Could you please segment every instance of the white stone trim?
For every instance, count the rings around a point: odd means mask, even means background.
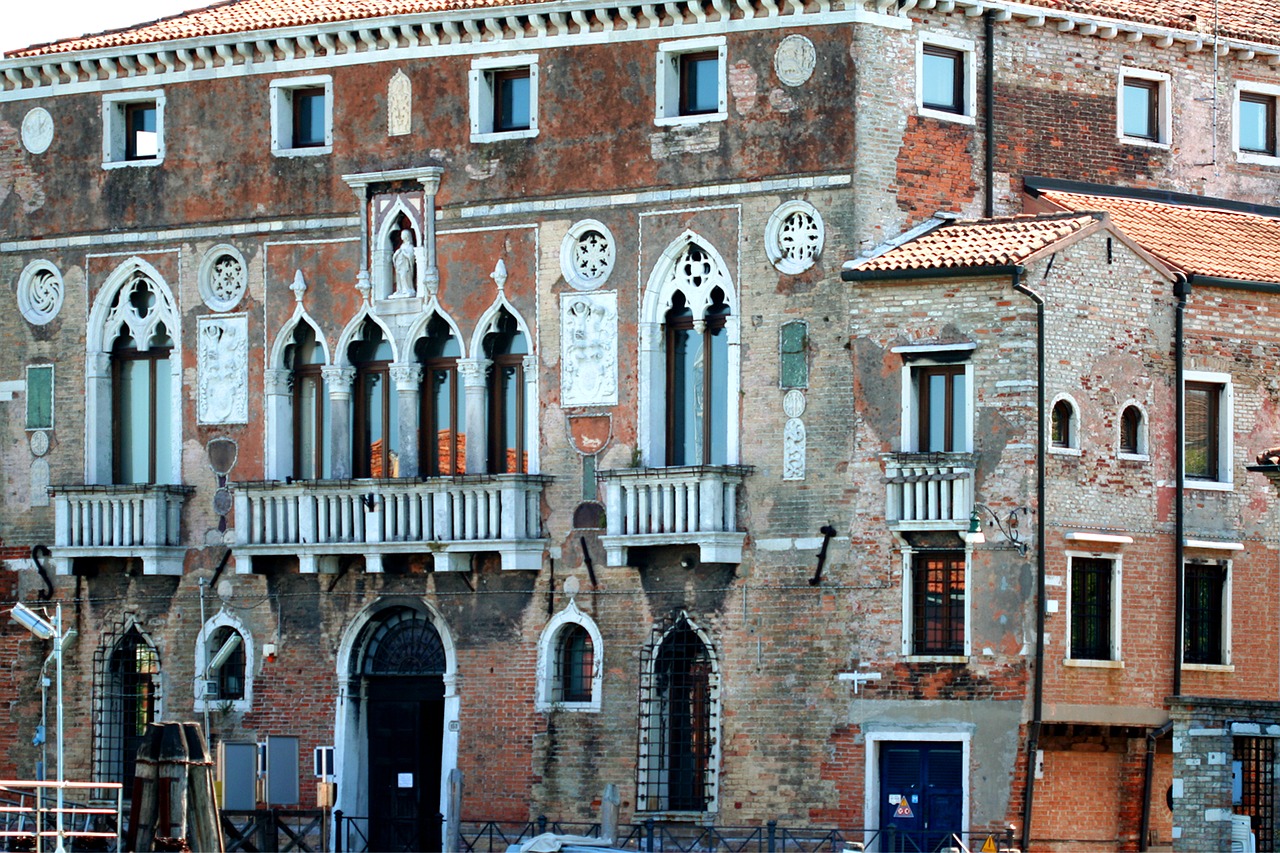
[[[963,447],[953,448],[953,453],[972,453],[974,445],[975,398],[973,361],[969,360],[963,362],[943,361],[927,358],[904,359],[901,371],[901,418],[900,449],[905,452],[919,452],[921,447],[921,438],[919,432],[920,387],[914,372],[923,368],[961,365],[964,369],[965,383],[965,403],[966,415],[963,434]]]
[[[198,286],[201,297],[206,306],[216,312],[227,312],[237,308],[247,290],[248,265],[242,253],[234,246],[223,243],[210,248],[203,257],[198,272]],[[225,256],[229,256],[240,265],[238,292],[234,299],[224,298],[214,292],[212,282],[215,264]]]
[[[1171,147],[1172,132],[1171,77],[1170,73],[1147,69],[1123,66],[1119,70],[1117,82],[1116,109],[1116,130],[1118,139],[1125,144],[1167,149]],[[1131,79],[1157,82],[1157,138],[1152,140],[1126,135],[1124,125],[1124,94],[1126,81]]]
[[[723,121],[727,118],[727,38],[721,35],[658,43],[657,47],[655,85],[655,125],[660,126],[684,125]],[[718,107],[716,112],[686,115],[680,114],[680,60],[685,54],[713,50],[717,50],[717,99]]]
[[[59,269],[51,261],[40,259],[28,263],[19,276],[16,292],[18,307],[24,318],[33,325],[40,326],[46,325],[54,320],[60,311],[65,299],[65,282]],[[51,292],[33,293],[39,276],[41,280],[41,289]]]
[[[975,125],[976,85],[975,54],[975,42],[971,39],[963,38],[935,31],[923,31],[918,34],[915,49],[915,88],[917,113],[922,116],[969,125]],[[924,54],[926,45],[957,51],[961,54],[964,79],[962,83],[963,103],[959,113],[932,108],[924,104]]]
[[[1149,420],[1147,411],[1145,406],[1137,400],[1129,399],[1124,402],[1117,411],[1116,434],[1117,459],[1133,461],[1150,461],[1149,446]],[[1137,453],[1128,453],[1120,450],[1121,434],[1123,422],[1123,414],[1131,406],[1139,412],[1139,426],[1137,438]]]
[[[483,143],[514,139],[532,138],[538,136],[538,91],[539,69],[538,57],[535,53],[510,56],[501,55],[480,57],[473,60],[468,76],[470,95],[469,103],[470,127],[470,142]],[[493,128],[494,97],[493,80],[495,72],[520,69],[527,68],[529,72],[529,125],[527,129],[500,131]]]
[[[1183,488],[1189,490],[1234,491],[1234,395],[1231,373],[1185,370],[1183,378],[1184,387],[1178,391],[1184,394],[1183,412],[1185,417],[1185,385],[1191,382],[1213,384],[1221,386],[1218,417],[1218,476],[1216,480],[1200,480],[1187,478],[1183,472]]]
[[[102,97],[102,167],[106,169],[156,166],[163,162],[165,154],[165,93],[163,89],[150,89],[107,94]],[[157,149],[155,158],[125,160],[125,147],[126,143],[125,108],[132,104],[154,102],[156,110],[156,125]]]
[[[1049,454],[1072,456],[1080,456],[1082,452],[1080,435],[1082,426],[1080,408],[1073,396],[1067,393],[1059,393],[1052,400],[1047,413],[1048,419],[1049,434],[1046,438],[1045,446]],[[1067,403],[1070,409],[1070,419],[1068,425],[1066,446],[1054,445],[1052,418],[1053,412],[1061,402]]]
[[[765,226],[764,243],[766,254],[770,262],[782,273],[792,275],[800,274],[812,267],[822,252],[825,240],[825,228],[820,212],[811,204],[801,199],[793,199],[782,203],[771,214]],[[812,251],[798,258],[788,252],[789,247],[782,245],[786,236],[784,229],[790,219],[797,215],[807,216],[816,230],[813,244],[809,247]]]
[[[962,749],[962,815],[960,823],[962,827],[970,826],[971,802],[973,798],[970,780],[972,725],[933,723],[927,728],[914,729],[908,728],[878,729],[867,731],[865,723],[864,798],[864,822],[867,826],[865,841],[869,844],[879,837],[881,806],[888,794],[881,792],[879,776],[881,745],[887,742],[901,741],[914,742],[960,742]]]
[[[284,157],[315,156],[330,154],[333,148],[333,118],[334,106],[332,76],[328,74],[321,74],[272,80],[269,85],[269,101],[271,148],[272,155]],[[293,110],[292,95],[297,89],[323,87],[325,92],[325,142],[323,146],[307,147],[293,147]]]
[[[149,244],[192,241],[244,235],[277,234],[282,232],[336,229],[346,230],[360,226],[359,216],[347,217],[321,217],[305,219],[259,219],[252,222],[229,223],[225,225],[170,229],[143,232],[93,233],[74,236],[0,242],[0,253],[77,248],[102,248],[140,243]],[[267,242],[264,246],[326,242],[333,243],[358,241],[358,237],[340,237],[326,240]],[[113,254],[123,256],[131,252],[95,253],[90,257],[107,257]]]
[[[1184,540],[1184,548],[1190,549],[1211,550],[1216,550],[1232,552],[1244,550],[1244,544],[1240,542],[1235,542],[1186,538]]]
[[[1125,545],[1134,543],[1134,539],[1129,535],[1108,534],[1085,531],[1074,531],[1066,533],[1064,537],[1067,541],[1103,544]]]
[[[1064,661],[1073,661],[1075,665],[1087,665],[1080,662],[1093,659],[1073,658],[1071,654],[1071,634],[1072,616],[1071,612],[1073,565],[1075,559],[1100,559],[1110,561],[1112,565],[1111,588],[1111,600],[1109,604],[1110,630],[1110,656],[1107,663],[1123,662],[1122,645],[1122,587],[1122,566],[1123,556],[1119,553],[1068,550],[1064,553],[1068,561],[1065,575],[1063,616],[1064,620],[1062,634],[1065,639]]]
[[[600,287],[607,281],[613,270],[616,259],[616,241],[607,226],[595,219],[583,219],[573,224],[566,233],[561,243],[559,260],[562,274],[569,285],[577,291],[589,291]],[[604,241],[603,256],[600,261],[600,271],[594,275],[585,275],[578,266],[577,249],[583,237],[592,232],[600,234]]]
[[[255,649],[252,635],[239,618],[224,608],[207,620],[195,640],[195,675],[193,683],[194,706],[193,710],[197,712],[221,710],[228,706],[235,712],[244,713],[252,710],[252,688],[256,663]],[[206,674],[206,668],[211,652],[208,645],[210,639],[220,627],[229,627],[240,635],[245,659],[244,697],[236,700],[206,699],[204,695],[204,682],[211,674]]]
[[[1232,147],[1238,162],[1275,167],[1280,165],[1280,127],[1273,125],[1272,132],[1278,149],[1270,154],[1243,150],[1240,145],[1240,112],[1241,96],[1245,94],[1260,95],[1270,97],[1275,105],[1274,109],[1275,121],[1280,126],[1280,85],[1255,81],[1246,81],[1236,80],[1234,87],[1232,110]]]
[[[599,712],[601,708],[604,654],[602,637],[594,620],[578,608],[575,601],[571,599],[566,607],[550,619],[540,635],[537,659],[535,709],[541,711]],[[592,642],[592,663],[591,700],[586,702],[555,701],[551,698],[554,694],[555,658],[559,651],[559,638],[564,629],[571,625],[578,625],[586,630]]]

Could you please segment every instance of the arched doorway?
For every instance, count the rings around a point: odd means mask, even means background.
[[[441,849],[441,784],[445,713],[446,652],[440,636],[426,614],[409,606],[396,606],[383,610],[367,625],[353,675],[358,678],[367,714],[365,727],[370,851],[412,851]]]

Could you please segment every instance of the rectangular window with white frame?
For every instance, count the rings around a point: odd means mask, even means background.
[[[1231,564],[1229,560],[1204,560],[1195,559],[1184,562],[1183,653],[1183,666],[1214,668],[1231,666]]]
[[[972,40],[936,33],[923,33],[917,41],[916,54],[916,76],[917,110],[920,115],[968,124],[974,124],[976,86],[974,68],[975,45]]]
[[[105,95],[103,101],[103,168],[158,165],[164,159],[164,117],[165,95],[162,89],[142,92],[131,92]]]
[[[965,662],[970,654],[968,590],[969,586],[969,564],[967,551],[960,549],[931,549],[904,552],[904,619],[903,654],[916,659],[942,660],[949,662]]]
[[[473,60],[469,74],[471,142],[486,142],[535,137],[538,133],[538,58],[533,55],[486,57]]]
[[[1068,552],[1068,586],[1067,615],[1068,658],[1069,662],[1121,662],[1121,637],[1120,605],[1121,599],[1121,558],[1117,555],[1094,553]]]
[[[725,37],[717,36],[659,43],[656,61],[656,100],[655,123],[660,126],[724,120],[727,116],[727,43]]]
[[[1183,398],[1184,402],[1184,487],[1194,489],[1227,490],[1233,489],[1233,396],[1230,374],[1195,371],[1185,371],[1184,376]]]
[[[333,102],[332,79],[329,75],[315,76],[275,80],[270,83],[272,153],[278,156],[311,156],[331,153],[333,146]]]
[[[1249,82],[1236,82],[1234,107],[1233,136],[1234,147],[1239,161],[1271,165],[1280,165],[1280,148],[1277,141],[1277,103],[1280,99],[1280,85]]]
[[[1124,143],[1168,148],[1171,140],[1170,74],[1146,69],[1122,68],[1120,72],[1117,96],[1117,134]]]
[[[968,361],[944,361],[939,353],[927,360],[912,359],[904,363],[901,448],[905,452],[970,453],[973,447],[973,364]],[[959,355],[967,356],[967,350]]]

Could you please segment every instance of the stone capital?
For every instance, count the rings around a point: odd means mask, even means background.
[[[264,379],[265,393],[269,395],[287,395],[291,392],[292,380],[292,373],[289,369],[277,368],[272,368],[264,371]]]
[[[392,364],[388,370],[398,392],[417,392],[423,376],[423,365],[412,363],[404,363],[402,364]]]
[[[322,368],[321,373],[332,397],[350,395],[356,376],[356,368],[348,367],[327,365]]]
[[[486,382],[488,371],[492,363],[489,359],[459,359],[457,363],[459,373],[462,377],[465,386],[469,388],[483,387]]]

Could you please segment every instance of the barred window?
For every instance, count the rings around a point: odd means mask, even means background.
[[[1224,652],[1224,624],[1223,615],[1228,568],[1224,561],[1210,562],[1192,561],[1184,565],[1184,663],[1216,665],[1226,663]]]
[[[1108,660],[1112,658],[1112,582],[1115,563],[1110,559],[1076,557],[1071,560],[1071,620],[1070,658],[1085,660]]]
[[[912,653],[918,655],[963,655],[965,647],[965,558],[963,552],[935,552],[916,554],[913,558],[912,585],[913,610]]]
[[[567,626],[560,632],[555,662],[554,691],[555,701],[570,702],[591,702],[594,659],[593,643],[585,628],[580,625],[572,624]]]

